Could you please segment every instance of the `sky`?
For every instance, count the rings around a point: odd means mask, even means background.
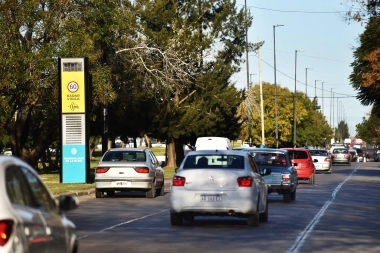
[[[312,99],[316,95],[323,114],[330,125],[336,127],[338,121],[343,120],[347,123],[351,137],[356,134],[356,124],[361,123],[363,117],[368,117],[371,107],[364,107],[356,97],[357,93],[350,84],[349,77],[352,71],[350,64],[354,61],[353,52],[359,45],[358,41],[359,35],[364,31],[365,26],[359,23],[349,23],[343,20],[344,13],[348,10],[345,4],[345,0],[246,0],[247,6],[253,17],[253,23],[248,32],[248,42],[264,41],[264,45],[260,50],[261,66],[259,71],[258,57],[256,53],[249,53],[249,77],[253,85],[258,84],[260,79],[264,82],[274,83],[274,50],[276,55],[276,82],[278,86],[287,87],[293,92],[295,87],[295,77],[297,78],[296,89],[305,93]],[[247,88],[247,71],[246,64],[243,64],[240,72],[233,76],[232,80],[238,88]],[[237,0],[237,6],[243,8],[245,0]],[[297,65],[295,54],[296,50],[302,50],[297,53]],[[273,30],[273,25],[284,25],[277,27]]]

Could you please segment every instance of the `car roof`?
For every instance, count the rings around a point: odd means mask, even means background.
[[[263,152],[270,152],[285,153],[289,151],[284,149],[268,148],[257,148],[249,147],[247,148],[243,148],[239,150],[242,150],[246,151]]]
[[[112,148],[110,149],[106,152],[113,151],[144,151],[148,149],[149,148]]]
[[[194,151],[189,151],[187,155],[199,155],[203,154],[208,155],[213,154],[217,155],[220,154],[224,154],[241,155],[245,153],[246,152],[242,152],[242,150],[196,150]]]

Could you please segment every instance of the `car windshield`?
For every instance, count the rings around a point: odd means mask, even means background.
[[[308,155],[306,151],[294,150],[289,150],[290,157],[293,159],[308,159]]]
[[[145,152],[141,151],[110,151],[106,153],[102,160],[103,161],[146,161],[146,157]]]
[[[235,169],[244,169],[244,156],[238,155],[229,155],[207,154],[198,154],[196,155],[187,155],[184,162],[183,169],[192,169],[196,168],[207,169],[218,169],[222,168]]]
[[[258,152],[251,152],[252,156],[253,154],[254,159],[259,166],[261,165],[278,166],[286,166],[287,164],[286,155],[282,153]]]
[[[314,156],[328,156],[328,152],[325,150],[310,150],[311,155]]]
[[[333,152],[335,154],[347,154],[348,152],[348,150],[346,149],[334,149]]]

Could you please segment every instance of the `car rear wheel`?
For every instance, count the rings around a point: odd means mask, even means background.
[[[268,220],[268,199],[266,199],[266,204],[265,211],[264,213],[260,213],[259,216],[259,217],[260,222],[267,222]]]
[[[296,189],[292,192],[291,192],[290,196],[291,194],[291,200],[295,200],[296,198]]]
[[[146,193],[146,198],[155,198],[156,189],[155,188],[155,183],[154,181],[151,185],[151,187]]]
[[[164,189],[164,182],[163,180],[162,185],[158,190],[157,188],[157,193],[156,194],[160,196],[164,196],[165,192]]]
[[[260,220],[259,205],[257,205],[256,212],[253,214],[248,216],[247,219],[247,224],[248,226],[255,227],[259,226]]]
[[[171,210],[170,215],[170,221],[172,226],[181,226],[183,223],[183,217],[181,213],[173,213]]]
[[[98,189],[95,189],[95,194],[96,198],[103,198],[104,196],[104,192]]]
[[[287,192],[283,194],[283,202],[287,203],[291,202],[291,193],[289,192]]]
[[[310,185],[314,185],[315,183],[315,174],[313,173],[309,179],[308,182]]]

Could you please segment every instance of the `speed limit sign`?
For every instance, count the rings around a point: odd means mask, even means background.
[[[69,83],[67,87],[68,89],[71,93],[74,93],[78,91],[79,87],[78,83],[77,83],[73,81],[72,81],[70,82]]]

